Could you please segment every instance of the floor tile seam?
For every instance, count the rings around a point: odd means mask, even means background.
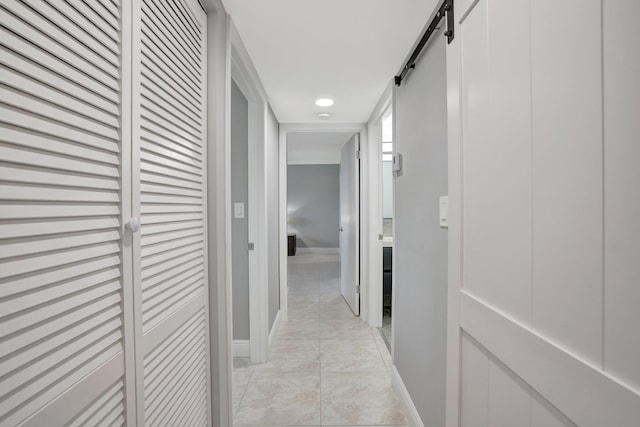
[[[319,369],[309,370],[272,370],[258,371],[255,373],[262,374],[306,374],[321,373],[320,369],[318,368]]]
[[[249,373],[249,379],[246,384],[243,388],[243,391],[241,396],[238,402],[237,409],[236,407],[235,412],[233,415],[232,419],[236,419],[235,418],[238,414],[243,401],[249,386],[253,377],[253,368]]]

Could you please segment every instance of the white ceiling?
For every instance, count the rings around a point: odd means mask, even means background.
[[[223,0],[227,12],[231,15],[264,85],[274,112],[281,123],[314,123],[320,121],[316,116],[321,110],[333,113],[329,123],[365,123],[386,86],[400,67],[429,18],[436,4],[435,0]],[[335,99],[335,106],[326,108],[315,107],[314,101],[322,96]]]
[[[287,164],[336,164],[340,163],[340,159],[341,149],[346,142],[354,133],[328,132],[293,132],[287,134]]]

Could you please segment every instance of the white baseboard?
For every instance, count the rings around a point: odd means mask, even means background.
[[[246,358],[250,357],[250,340],[233,340],[233,357],[241,357]]]
[[[271,352],[271,348],[274,338],[277,333],[280,326],[282,309],[281,311],[281,308],[277,313],[269,335],[269,355]]]
[[[298,248],[297,247],[296,252],[302,254],[338,254],[340,253],[339,248],[312,247],[301,247],[303,248]]]
[[[424,427],[424,423],[423,423],[404,383],[394,364],[391,373],[391,381],[393,386],[397,393],[404,410],[409,426],[414,427]]]

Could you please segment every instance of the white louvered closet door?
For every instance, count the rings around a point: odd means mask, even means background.
[[[205,158],[206,68],[206,16],[197,0],[134,0],[134,132],[133,136],[134,192],[134,215],[140,216],[142,227],[134,240],[134,274],[136,297],[136,332],[139,412],[138,424],[152,426],[196,426],[209,424],[207,311],[206,300]]]
[[[123,107],[122,76],[132,71],[123,67],[123,46],[127,43],[119,0],[72,1],[2,0],[0,4],[0,426],[123,425],[127,421],[126,402],[134,386],[125,375],[125,335],[127,287],[132,275],[123,268],[122,259],[127,250],[121,242],[123,220],[129,207],[122,195],[123,186],[129,185],[121,171],[129,148],[123,135],[131,130],[122,128]]]

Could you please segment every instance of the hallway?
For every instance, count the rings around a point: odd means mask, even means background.
[[[281,323],[275,337],[269,362],[252,366],[248,359],[236,358],[234,362],[234,424],[238,426],[329,425],[356,426],[371,426],[375,425],[406,426],[406,420],[390,381],[391,358],[379,333],[354,316],[340,295],[340,264],[338,255],[310,254],[299,254],[289,258],[289,320]]]

